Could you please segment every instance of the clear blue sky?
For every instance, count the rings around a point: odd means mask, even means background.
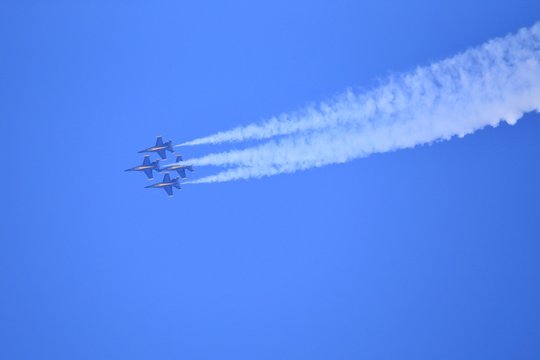
[[[0,3],[0,133],[3,152],[0,242],[0,359],[540,359],[540,114],[529,114],[516,125],[486,129],[463,139],[374,156],[344,164],[258,180],[188,187],[170,200],[162,191],[142,188],[149,183],[142,174],[123,172],[143,159],[135,152],[152,144],[157,133],[177,143],[262,119],[332,97],[349,87],[369,88],[389,73],[407,71],[539,21],[539,1],[273,1],[264,2],[92,1],[4,1]],[[185,148],[185,157],[201,155],[214,148]],[[211,169],[200,169],[194,175],[210,174]]]

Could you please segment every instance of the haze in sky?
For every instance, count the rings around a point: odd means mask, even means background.
[[[185,161],[180,156],[172,166],[232,166],[236,168],[189,182],[193,184],[220,182],[265,177],[349,161],[372,154],[404,149],[471,134],[489,125],[495,126],[504,121],[513,126],[525,113],[540,110],[540,22],[531,27],[520,29],[517,33],[490,40],[481,46],[469,49],[455,56],[408,73],[392,77],[382,86],[365,94],[355,94],[350,91],[329,103],[321,103],[317,109],[309,109],[297,114],[285,114],[259,124],[251,124],[190,141],[176,146],[186,146],[278,138],[254,147],[211,154]],[[158,137],[156,149],[161,149],[162,140]],[[169,141],[168,150],[173,151]]]

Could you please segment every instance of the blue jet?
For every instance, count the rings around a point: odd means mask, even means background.
[[[181,188],[179,184],[179,177],[178,177],[171,179],[169,174],[165,174],[163,181],[158,183],[147,186],[144,188],[161,188],[165,190],[169,197],[173,197],[173,187],[175,187],[180,190]]]
[[[151,163],[149,155],[145,155],[143,161],[142,165],[136,166],[132,168],[124,170],[127,171],[143,171],[146,175],[149,180],[153,179],[153,171],[160,171],[159,164],[159,160],[156,160],[152,162]]]
[[[141,153],[156,152],[162,159],[166,159],[167,158],[166,154],[166,150],[172,152],[174,152],[172,141],[169,141],[165,143],[164,144],[161,136],[158,136],[156,142],[156,146],[152,147],[139,151],[139,153]]]
[[[183,156],[179,155],[176,158],[176,163],[164,166],[164,167],[158,170],[159,172],[166,171],[177,171],[181,178],[186,178],[186,169],[192,172],[194,171],[193,166],[189,165],[187,165],[177,164],[182,161],[183,161],[182,157]]]

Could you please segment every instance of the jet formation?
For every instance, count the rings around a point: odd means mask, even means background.
[[[174,152],[172,141],[164,143],[162,137],[158,135],[155,146],[139,151],[139,153],[157,153],[161,159],[151,161],[150,155],[144,155],[142,164],[125,170],[126,171],[143,171],[149,181],[153,179],[154,171],[160,173],[165,173],[162,181],[145,187],[146,188],[163,188],[169,197],[173,196],[173,187],[180,190],[180,178],[185,179],[186,177],[186,170],[193,172],[194,170],[192,165],[182,164],[183,160],[182,156],[177,154],[175,163],[165,165],[161,168],[160,164],[160,160],[167,160],[167,155],[166,151]],[[171,179],[169,172],[176,171],[180,176]]]

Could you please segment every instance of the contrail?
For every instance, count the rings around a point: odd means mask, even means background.
[[[195,180],[190,183],[219,182],[260,177],[292,172],[334,163],[341,163],[372,154],[396,150],[470,134],[488,125],[497,126],[502,120],[512,125],[527,112],[540,110],[540,22],[529,28],[522,29],[515,34],[491,40],[484,44],[447,59],[408,73],[391,77],[381,86],[369,92],[357,94],[349,91],[332,102],[322,104],[316,108],[290,115],[285,114],[266,122],[238,128],[188,142],[182,145],[193,145],[252,139],[266,139],[276,136],[282,137],[251,148],[211,154],[190,160],[189,164],[198,166],[207,165],[234,167],[214,175]]]

